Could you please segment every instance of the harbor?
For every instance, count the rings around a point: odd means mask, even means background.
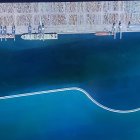
[[[0,3],[0,70],[0,136],[0,140],[83,140],[138,140],[140,137],[140,127],[139,123],[140,119],[140,89],[140,22],[140,2],[132,1],[115,2],[76,2],[72,3],[68,2],[56,3]]]
[[[32,34],[40,34],[42,31],[42,34],[52,33],[63,34],[77,34],[94,33],[102,36],[101,31],[105,35],[113,34],[113,38],[116,39],[116,33],[120,32],[120,39],[124,38],[123,37],[123,32],[140,32],[140,19],[139,21],[140,16],[139,11],[140,13],[140,5],[138,1],[102,1],[98,2],[66,2],[34,3],[0,3],[0,34],[2,35],[1,39],[7,40],[7,38],[11,38],[11,35],[14,36],[15,41],[15,35]],[[10,34],[10,35],[5,34]]]

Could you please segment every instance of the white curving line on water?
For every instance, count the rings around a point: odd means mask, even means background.
[[[75,91],[73,90],[78,91],[79,91],[83,93],[95,104],[99,107],[105,110],[116,113],[130,113],[140,111],[140,108],[133,109],[129,110],[119,110],[110,108],[105,106],[101,104],[91,97],[89,93],[84,90],[84,89],[76,87],[73,87],[69,88],[65,88],[50,90],[42,91],[27,93],[15,95],[12,95],[0,97],[0,100],[3,100],[15,98],[23,97],[36,95],[45,94],[57,92],[70,91],[70,90]]]

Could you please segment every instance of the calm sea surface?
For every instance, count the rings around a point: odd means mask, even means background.
[[[54,89],[66,87],[79,87],[85,90],[96,100],[106,106],[116,109],[132,109],[140,107],[140,55],[140,33],[125,33],[122,40],[119,40],[119,35],[115,41],[112,37],[97,37],[91,34],[73,35],[60,35],[59,40],[41,41],[22,41],[18,35],[15,42],[11,40],[0,42],[0,96],[3,96],[43,90]],[[41,95],[5,100],[0,100],[0,139],[3,140],[25,140],[29,139],[38,140],[87,140],[91,140],[96,139],[100,140],[104,139],[117,140],[137,140],[140,136],[140,112],[128,114],[120,114],[109,112],[100,108],[91,102],[85,95],[78,91],[64,91],[58,93]]]

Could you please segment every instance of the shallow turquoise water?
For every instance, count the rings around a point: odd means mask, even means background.
[[[21,98],[12,99],[0,101],[0,137],[4,140],[8,140],[12,138],[12,140],[23,140],[27,139],[34,140],[46,140],[44,139],[55,140],[61,139],[64,140],[75,140],[79,139],[84,140],[91,140],[96,139],[103,140],[101,139],[125,140],[123,139],[132,140],[137,140],[140,136],[140,112],[129,114],[118,114],[106,111],[98,107],[88,100],[85,95],[78,91],[67,91],[65,92],[60,92],[49,94],[43,95],[39,95]]]
[[[66,140],[72,140],[70,139],[77,140],[77,139],[84,140],[91,140],[96,139],[103,140],[101,139],[124,140],[124,139],[131,140],[137,140],[140,136],[140,112],[129,114],[119,114],[106,111],[98,107],[91,102],[85,95],[78,91],[67,91],[65,92],[59,92],[50,94],[33,96],[28,97],[20,98],[5,100],[0,101],[0,138],[4,140],[8,140],[12,138],[12,140],[23,140],[27,139],[36,140],[59,140],[57,139]]]

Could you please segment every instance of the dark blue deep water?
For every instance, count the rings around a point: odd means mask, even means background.
[[[11,40],[0,42],[0,96],[12,95],[44,90],[55,89],[66,87],[79,87],[85,90],[96,100],[107,107],[124,110],[137,108],[140,107],[140,38],[140,33],[125,33],[122,40],[119,40],[119,36],[115,41],[112,36],[106,37],[97,37],[92,34],[66,35],[60,35],[58,40],[43,41],[22,41],[18,35],[15,42]],[[140,136],[140,112],[138,112],[127,114],[119,114],[107,111],[98,107],[94,104],[83,94],[79,91],[64,91],[64,92],[41,95],[4,100],[0,100],[0,140],[25,140],[29,139],[38,140],[94,140],[92,139],[101,140],[125,140],[137,140]]]

